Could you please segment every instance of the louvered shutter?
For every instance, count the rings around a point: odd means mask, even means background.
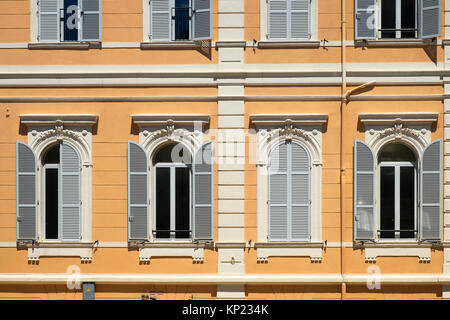
[[[167,41],[171,40],[171,23],[170,0],[150,0],[151,13],[150,32],[150,39],[154,41]]]
[[[81,41],[101,41],[101,0],[81,0]]]
[[[355,24],[354,22],[355,30],[355,39],[359,40],[363,39],[372,40],[377,38],[377,29],[378,27],[376,21],[376,0],[355,0]]]
[[[270,155],[268,172],[269,176],[269,193],[268,197],[269,201],[269,241],[287,241],[288,239],[288,188],[288,143],[283,143],[272,150]]]
[[[128,144],[128,238],[131,240],[145,240],[149,239],[149,226],[148,207],[149,203],[148,186],[148,172],[149,168],[147,155],[145,151],[139,144],[130,141]]]
[[[442,211],[441,207],[442,201],[442,140],[437,140],[429,145],[425,150],[422,157],[422,161],[420,199],[421,206],[420,211],[420,238],[423,240],[441,240],[442,216]]]
[[[193,40],[208,40],[212,39],[212,0],[193,0]]]
[[[441,35],[441,0],[420,0],[420,30],[421,38],[424,39],[438,37]]]
[[[60,177],[60,198],[61,236],[62,240],[70,241],[71,240],[77,241],[81,240],[81,165],[78,153],[69,143],[63,142],[60,148],[60,166],[61,170]]]
[[[194,191],[193,194],[194,239],[199,240],[214,240],[214,142],[208,142],[201,147],[196,153],[194,157],[193,170]]]
[[[310,39],[310,0],[291,0],[291,13],[290,18],[291,16],[290,22],[291,26],[290,30],[291,32],[290,39]]]
[[[356,140],[354,147],[354,240],[371,240],[375,239],[375,171],[375,158],[372,150],[368,145],[361,141]]]
[[[267,34],[268,39],[288,39],[288,0],[268,0],[268,36]]]
[[[38,0],[38,11],[39,9],[38,20],[39,27],[38,30],[38,37],[40,42],[60,42],[60,33],[59,10],[59,0]]]
[[[16,142],[16,177],[17,217],[17,240],[37,240],[37,163],[35,155],[32,149],[27,145],[21,142]]]
[[[309,155],[306,149],[302,146],[293,142],[291,144],[291,150],[290,173],[287,178],[291,180],[291,190],[288,194],[290,193],[291,201],[290,207],[291,213],[290,226],[291,224],[291,240],[298,241],[310,241],[310,207],[311,203],[310,188],[310,172],[311,168]]]

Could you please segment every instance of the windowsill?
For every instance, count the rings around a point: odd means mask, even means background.
[[[193,41],[189,40],[191,41],[175,41],[153,42],[143,42],[140,44],[140,48],[144,50],[161,49],[195,49],[203,47],[201,41]]]
[[[323,243],[319,242],[266,242],[268,243],[259,242],[254,245],[257,251],[257,261],[267,263],[269,257],[309,257],[311,260],[311,262],[322,262],[322,257]]]
[[[18,241],[17,243],[17,247],[20,248],[91,248],[93,247],[95,243],[93,242],[74,242],[52,241],[40,241],[42,242],[34,241],[36,242],[28,241]]]
[[[380,39],[376,40],[355,40],[355,47],[412,47],[423,47],[433,45],[438,45],[436,39]]]
[[[378,240],[374,242],[364,242],[362,243],[356,242],[355,245],[356,248],[429,248],[439,246],[442,244],[438,244],[429,242],[420,242],[417,240],[411,240],[409,241],[404,239],[394,240],[390,239],[388,240]]]
[[[83,42],[64,42],[46,43],[40,42],[42,43],[28,43],[28,49],[33,50],[46,50],[50,49],[71,50],[86,50],[94,48],[101,48],[101,44],[99,43]]]
[[[259,41],[258,44],[258,48],[261,49],[284,48],[319,48],[321,42],[317,40],[297,40],[299,41],[291,40],[268,40],[264,41]]]

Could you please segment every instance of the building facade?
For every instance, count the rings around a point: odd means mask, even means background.
[[[0,0],[0,299],[366,299],[445,299],[450,297],[450,209],[449,88],[450,0]]]

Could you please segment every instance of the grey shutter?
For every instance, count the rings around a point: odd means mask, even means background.
[[[60,206],[61,240],[72,240],[77,241],[81,240],[81,168],[80,157],[74,147],[67,143],[63,142],[60,147],[60,166],[61,170],[60,177]]]
[[[287,206],[291,211],[290,217],[291,223],[291,240],[298,241],[310,241],[310,208],[311,204],[310,187],[310,175],[311,167],[309,154],[304,147],[292,141],[291,146],[290,173],[287,178],[291,180],[291,191],[289,192],[291,196],[291,204]]]
[[[41,42],[60,42],[60,32],[59,9],[59,0],[38,0],[38,22],[39,26],[38,31],[38,40]]]
[[[420,238],[423,240],[441,240],[442,216],[442,144],[442,140],[437,140],[429,145],[425,150],[422,157],[422,161],[420,197]]]
[[[268,197],[269,201],[269,241],[288,241],[288,199],[290,198],[288,195],[288,143],[283,143],[272,150],[270,154],[268,170],[269,178],[269,193]]]
[[[372,150],[368,145],[361,141],[356,140],[354,147],[354,240],[371,240],[375,239],[375,166],[375,157]]]
[[[310,39],[310,0],[291,0],[291,20],[290,22],[291,26],[290,30],[291,32],[290,39]]]
[[[193,40],[208,40],[212,39],[212,0],[192,0],[193,4]]]
[[[37,163],[35,155],[32,149],[27,145],[21,142],[16,142],[16,180],[17,214],[17,240],[37,240]]]
[[[149,228],[148,207],[149,203],[148,188],[148,172],[149,168],[147,155],[143,148],[137,143],[129,141],[128,144],[128,238],[131,240],[147,240],[149,237]]]
[[[81,41],[101,41],[101,0],[81,0]]]
[[[171,40],[171,23],[170,0],[150,0],[151,21],[150,22],[150,39],[155,41],[167,41]]]
[[[268,36],[267,34],[268,39],[288,39],[288,0],[268,0]]]
[[[355,39],[358,40],[365,39],[372,40],[377,38],[377,29],[378,27],[376,23],[376,0],[355,0]]]
[[[214,156],[214,142],[208,142],[203,145],[196,153],[194,157],[193,170],[194,184],[193,201],[194,239],[199,240],[214,240]]]
[[[441,0],[420,0],[420,34],[422,39],[438,37],[441,35]]]

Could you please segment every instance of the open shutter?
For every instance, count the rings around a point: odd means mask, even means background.
[[[150,24],[150,39],[154,41],[167,41],[171,40],[171,19],[170,4],[170,0],[150,0],[151,21]]]
[[[309,155],[304,147],[296,143],[292,142],[291,147],[290,173],[287,178],[291,180],[291,190],[290,194],[291,198],[291,240],[298,241],[310,241],[310,208],[311,204],[310,187],[310,172],[311,168]]]
[[[80,181],[81,175],[81,167],[80,158],[77,151],[70,144],[63,142],[60,148],[60,165],[61,169],[60,180],[60,198],[61,236],[62,240],[72,240],[77,241],[81,240],[81,185]]]
[[[149,239],[149,228],[148,207],[149,203],[148,186],[148,172],[149,168],[147,155],[145,151],[139,144],[130,141],[128,144],[128,238],[131,240],[145,240]]]
[[[193,0],[193,40],[208,40],[212,39],[212,0]]]
[[[441,35],[441,0],[420,0],[420,34],[422,39],[438,37]]]
[[[377,21],[376,16],[376,0],[355,0],[355,39],[358,40],[365,39],[369,40],[373,40],[377,38],[377,29],[378,27],[376,21]]]
[[[35,155],[32,149],[27,145],[21,142],[16,142],[16,175],[17,219],[17,240],[37,240],[37,163]]]
[[[356,140],[354,147],[354,240],[371,240],[375,239],[375,171],[375,158],[372,150],[368,145],[361,141]]]
[[[194,190],[193,195],[194,239],[199,240],[214,240],[214,142],[208,142],[201,147],[196,153],[194,157],[193,170]]]
[[[268,36],[267,34],[268,39],[288,39],[288,0],[268,0]]]
[[[39,26],[38,31],[38,40],[41,42],[60,42],[60,33],[59,10],[59,0],[38,0],[38,8],[39,12],[38,17],[38,22]]]
[[[283,143],[273,149],[270,155],[268,171],[269,177],[269,193],[268,197],[269,201],[269,241],[287,241],[289,224],[288,219],[288,199],[290,198],[288,195],[288,143]]]
[[[290,23],[292,28],[290,28],[291,32],[290,39],[310,39],[310,0],[291,0],[291,19]]]
[[[441,208],[442,200],[442,140],[437,140],[429,145],[425,150],[422,157],[422,161],[420,197],[420,238],[423,240],[441,240],[442,212]]]
[[[81,41],[101,41],[101,0],[81,0]]]

